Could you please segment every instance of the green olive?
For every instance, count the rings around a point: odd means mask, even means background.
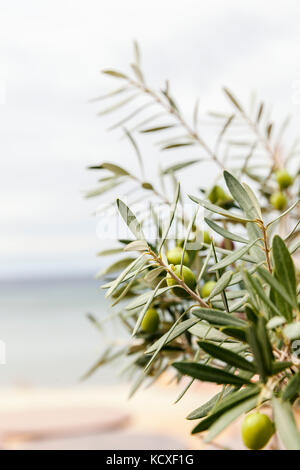
[[[275,209],[280,211],[286,208],[287,202],[286,196],[281,192],[276,192],[275,194],[274,192],[270,198],[270,202]]]
[[[263,448],[268,442],[274,432],[274,425],[268,416],[259,412],[248,414],[245,418],[242,425],[242,438],[244,443],[246,447],[252,450],[258,450]]]
[[[172,249],[167,252],[167,259],[170,264],[175,264],[173,265],[181,264],[181,260],[182,256],[183,248],[182,248],[178,246]],[[184,265],[188,265],[190,261],[188,253],[185,250],[183,257],[183,263]]]
[[[209,297],[213,289],[216,284],[216,282],[214,281],[208,281],[202,286],[201,291],[201,296],[204,298]]]
[[[194,274],[192,270],[186,266],[182,264],[182,273],[181,270],[181,265],[180,264],[176,265],[171,265],[171,268],[175,275],[185,282],[186,285],[193,291],[196,285],[196,279]],[[179,297],[185,298],[189,297],[189,294],[184,289],[179,287],[175,287],[172,292]],[[167,282],[168,286],[176,286],[176,280],[172,278],[173,277],[169,274],[168,274],[166,280],[167,278]]]
[[[155,309],[151,308],[146,311],[146,312],[142,321],[141,326],[142,331],[150,334],[155,332],[158,328],[160,319],[158,313]]]
[[[280,189],[285,189],[292,185],[293,181],[293,179],[291,175],[285,169],[281,169],[276,172],[275,177]]]
[[[232,203],[232,198],[224,191],[222,187],[215,185],[211,190],[208,195],[208,198],[211,203],[217,205],[221,207],[230,207]]]
[[[212,243],[211,242],[211,238],[208,232],[207,231],[203,231],[202,234],[203,239],[203,243],[208,244]]]

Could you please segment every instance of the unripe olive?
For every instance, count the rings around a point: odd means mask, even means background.
[[[202,286],[201,291],[201,296],[204,298],[209,297],[213,289],[216,284],[216,282],[214,281],[208,281]]]
[[[281,190],[289,187],[293,182],[293,179],[291,175],[284,169],[280,169],[282,170],[278,170],[275,175],[276,176],[276,180]]]
[[[142,321],[141,326],[142,331],[150,334],[155,332],[158,328],[159,322],[160,320],[158,312],[153,308],[149,308],[146,312]]]
[[[215,185],[211,190],[209,194],[208,193],[208,198],[212,204],[218,205],[218,206],[222,207],[226,207],[232,203],[232,200],[228,194],[224,191],[222,187]]]
[[[183,250],[184,249],[178,246],[172,249],[167,252],[167,259],[170,264],[175,264],[173,265],[181,264],[181,259]],[[188,254],[185,250],[183,258],[183,263],[184,265],[188,265],[190,260]]]
[[[225,192],[221,186],[215,185],[211,190],[208,195],[208,199],[209,199],[211,203],[216,204],[218,200],[225,199],[227,196]]]
[[[200,240],[203,244],[210,245],[211,241],[211,238],[208,232],[206,231],[202,231],[200,235]],[[206,246],[202,245],[202,247],[200,249],[201,251],[206,249]]]
[[[182,272],[180,273],[181,269],[181,265],[177,265],[171,265],[171,268],[175,275],[185,282],[186,285],[193,291],[196,285],[196,279],[194,274],[192,270],[186,266],[182,265]],[[173,290],[174,294],[180,297],[184,298],[189,297],[189,294],[183,288],[175,287]],[[172,278],[172,277],[169,273],[166,278],[168,286],[176,286],[176,280]]]
[[[274,192],[270,198],[270,202],[275,209],[280,211],[286,208],[287,202],[286,196],[281,192],[276,192],[275,194]]]
[[[244,443],[246,447],[252,450],[258,450],[263,448],[268,442],[274,432],[274,426],[272,422],[268,416],[259,412],[255,412],[246,416],[243,422],[242,427],[242,438]]]
[[[203,243],[208,244],[212,243],[211,242],[211,238],[208,232],[207,231],[203,231],[202,234]]]

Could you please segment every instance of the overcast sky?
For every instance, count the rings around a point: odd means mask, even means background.
[[[98,72],[107,67],[126,68],[132,57],[132,40],[137,39],[142,47],[144,68],[155,84],[163,83],[164,78],[171,78],[175,95],[186,108],[192,107],[194,97],[199,97],[203,109],[220,109],[224,100],[220,90],[223,85],[230,87],[243,99],[247,100],[250,92],[254,90],[273,106],[277,116],[293,113],[295,131],[299,128],[300,107],[299,100],[295,98],[295,87],[300,88],[299,52],[300,48],[300,1],[245,1],[153,0],[149,2],[141,0],[18,0],[0,0],[1,9],[0,24],[1,63],[0,74],[0,153],[1,157],[0,188],[1,193],[0,274],[2,278],[94,273],[99,262],[94,255],[101,245],[96,237],[96,220],[91,215],[95,202],[82,199],[82,191],[94,186],[94,176],[85,171],[87,164],[107,160],[121,162],[131,150],[115,134],[106,132],[107,123],[96,116],[98,106],[89,104],[88,100],[110,89],[112,84]],[[195,175],[194,170],[185,178]]]

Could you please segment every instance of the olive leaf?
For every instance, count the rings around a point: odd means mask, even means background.
[[[273,396],[272,403],[276,428],[280,438],[282,442],[287,450],[300,450],[300,435],[295,422],[291,405],[287,401],[283,402],[280,398]]]
[[[293,399],[300,394],[300,371],[297,372],[297,373],[290,378],[286,386],[283,390],[282,395],[282,400],[284,401],[288,401]]]
[[[175,194],[174,200],[171,208],[168,222],[165,227],[164,230],[159,246],[158,250],[159,254],[161,250],[167,237],[174,218],[179,198],[180,194],[180,186],[178,183],[177,188]]]
[[[268,228],[273,224],[278,221],[282,218],[286,216],[289,213],[299,204],[300,200],[300,199],[297,199],[288,209],[283,212],[277,217],[267,224],[267,228]]]
[[[224,291],[224,290],[229,284],[231,280],[233,273],[232,271],[225,271],[220,277],[216,283],[209,296],[208,299],[209,300],[213,299],[213,298],[219,294]]]
[[[226,389],[224,389],[220,392],[215,395],[205,403],[191,412],[190,412],[186,418],[186,419],[191,420],[200,419],[208,415],[209,412],[214,408],[216,404],[220,403],[227,395],[232,393],[234,389],[233,387],[229,387]]]
[[[222,326],[230,326],[245,327],[248,325],[245,321],[235,317],[232,315],[219,310],[207,308],[198,307],[194,307],[191,311],[191,313],[201,319],[209,322],[210,324]]]
[[[230,232],[217,224],[212,220],[208,218],[204,218],[205,221],[210,228],[225,238],[241,243],[245,244],[249,244],[249,240],[245,239],[245,238],[238,235]]]
[[[237,250],[235,250],[229,255],[219,262],[212,267],[211,267],[209,271],[214,271],[220,269],[222,269],[232,264],[243,257],[251,248],[251,247],[255,245],[259,239],[257,239]],[[253,259],[253,262],[255,262],[255,259]]]
[[[138,240],[143,240],[145,239],[140,222],[138,222],[137,218],[125,203],[119,199],[117,199],[117,206],[120,213],[123,219],[128,227]]]
[[[213,204],[205,200],[197,198],[197,197],[190,195],[189,194],[189,198],[194,202],[202,206],[206,209],[210,211],[218,214],[228,219],[233,220],[239,222],[254,222],[254,220],[252,219],[247,218],[237,214],[229,211]]]
[[[166,168],[162,171],[162,174],[166,174],[173,173],[190,166],[200,162],[202,160],[200,159],[196,159],[188,161],[187,161],[174,164]]]
[[[255,408],[258,399],[257,394],[255,396],[247,399],[238,404],[222,415],[216,420],[210,428],[208,433],[203,440],[208,443],[212,441],[217,436],[228,426],[234,421],[238,418],[244,413],[246,413]]]
[[[129,78],[124,74],[120,72],[115,70],[106,69],[101,72],[104,74],[109,75],[116,78],[127,79]]]
[[[284,285],[279,282],[276,278],[265,269],[261,267],[258,267],[257,270],[259,274],[271,287],[278,295],[280,297],[287,303],[292,307],[294,306],[294,303],[290,297]],[[281,312],[281,315],[283,315],[283,312]]]
[[[243,110],[241,106],[237,100],[229,90],[225,87],[224,86],[223,90],[233,105],[242,113],[243,113]]]
[[[198,344],[203,350],[214,358],[218,359],[234,367],[244,369],[242,370],[247,370],[254,373],[256,369],[253,363],[250,362],[241,356],[227,349],[217,345],[199,340]]]
[[[192,434],[202,432],[208,429],[211,430],[213,426],[213,424],[217,422],[220,417],[225,415],[230,410],[243,403],[253,397],[257,400],[258,390],[255,386],[250,386],[252,387],[247,387],[242,390],[234,391],[230,390],[229,393],[222,395],[220,392],[220,398],[212,409],[210,414],[204,419],[192,430]],[[224,422],[227,422],[227,415]],[[223,423],[223,420],[220,422]]]
[[[146,304],[149,298],[153,295],[152,291],[141,294],[141,295],[138,296],[131,302],[127,305],[125,309],[128,310],[133,310]],[[164,287],[159,289],[158,289],[154,297],[152,298],[155,298],[165,293],[173,288],[173,286]]]
[[[185,320],[180,323],[172,330],[171,334],[168,332],[164,335],[146,350],[145,354],[152,354],[157,350],[163,346],[161,345],[165,345],[172,341],[189,329],[194,325],[199,322],[199,319],[192,318],[188,318],[190,319]]]
[[[89,166],[88,169],[99,170],[105,169],[117,175],[124,176],[130,176],[130,173],[126,170],[118,165],[112,163],[106,162],[104,162],[99,165],[97,165]]]
[[[274,264],[274,274],[277,280],[284,286],[287,293],[292,302],[293,306],[296,310],[298,309],[296,289],[296,276],[294,264],[290,254],[283,240],[277,235],[275,235],[272,245],[272,252]],[[281,309],[284,309],[284,315],[288,318],[292,318],[292,313],[290,309],[286,302],[280,302]],[[275,299],[279,296],[275,295]]]
[[[122,259],[117,261],[105,268],[96,274],[96,278],[98,278],[104,276],[108,274],[117,272],[124,269],[125,268],[133,262],[137,258],[124,258]]]
[[[254,219],[261,219],[261,213],[259,205],[257,200],[254,194],[247,186],[243,186],[232,174],[227,171],[224,171],[224,178],[227,186],[234,199],[239,205],[247,217]],[[258,225],[251,223],[247,223],[247,230],[250,240],[260,239],[262,235],[261,231]],[[260,260],[264,257],[259,247],[254,247],[251,252]]]
[[[202,364],[190,362],[175,362],[172,364],[181,374],[190,376],[196,379],[207,382],[212,382],[218,384],[244,385],[251,383],[249,380],[243,378],[225,371],[225,370],[210,366]]]

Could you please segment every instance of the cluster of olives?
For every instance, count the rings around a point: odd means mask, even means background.
[[[281,169],[277,171],[275,175],[279,190],[272,194],[270,198],[270,202],[273,207],[277,210],[281,211],[285,209],[287,204],[287,199],[285,193],[284,195],[284,190],[286,189],[293,184],[293,179],[291,175],[285,169]]]
[[[167,252],[167,259],[174,274],[184,282],[190,289],[194,291],[197,281],[194,273],[188,266],[193,261],[191,256],[186,250],[183,254],[183,249],[180,245],[175,247]],[[149,308],[145,314],[141,324],[141,330],[147,334],[153,334],[157,331],[160,322],[160,318],[157,310],[153,308]],[[175,286],[172,290],[175,295],[181,298],[187,298],[190,296],[188,292],[182,288],[178,286],[176,280],[169,274],[167,274],[166,279],[167,285],[171,287]],[[214,281],[208,281],[202,286],[201,293],[202,297],[209,297],[210,294],[216,282]],[[207,244],[211,243],[211,239],[208,232],[203,231],[203,242]],[[183,262],[181,266],[182,254],[183,256]]]
[[[188,266],[191,260],[189,254],[185,251],[183,255],[183,247],[178,246],[168,251],[167,256],[168,263],[171,265],[171,268],[176,276],[183,280],[186,285],[192,290],[194,290],[196,286],[196,280],[195,276],[193,272]],[[201,292],[201,296],[204,298],[209,297],[212,290],[216,283],[215,281],[207,281],[202,287]],[[179,297],[184,298],[189,297],[189,294],[182,288],[177,286],[173,288],[173,293]],[[202,234],[203,239],[203,243],[208,244],[212,241],[207,231],[203,231]],[[176,281],[169,273],[167,276],[167,283],[169,287],[176,286]],[[182,265],[181,264],[182,254],[183,256]]]
[[[259,450],[266,446],[274,432],[274,425],[268,416],[259,412],[255,412],[246,416],[243,422],[241,431],[243,441],[246,447],[252,450]],[[191,290],[195,289],[197,281],[195,275],[191,269],[187,266],[190,262],[190,256],[186,251],[183,255],[183,247],[177,246],[167,252],[167,259],[171,268],[176,276],[184,281],[184,282]],[[158,329],[160,322],[159,314],[155,308],[149,308],[145,314],[141,324],[141,330],[147,334],[154,334]],[[168,273],[166,279],[168,286],[173,287],[173,293],[180,298],[186,298],[190,296],[184,289],[178,286],[176,280]],[[201,287],[201,296],[205,298],[209,297],[216,283],[215,281],[208,281]],[[210,242],[210,238],[208,232],[203,232],[203,240],[206,244]],[[181,259],[183,263],[181,266]]]

